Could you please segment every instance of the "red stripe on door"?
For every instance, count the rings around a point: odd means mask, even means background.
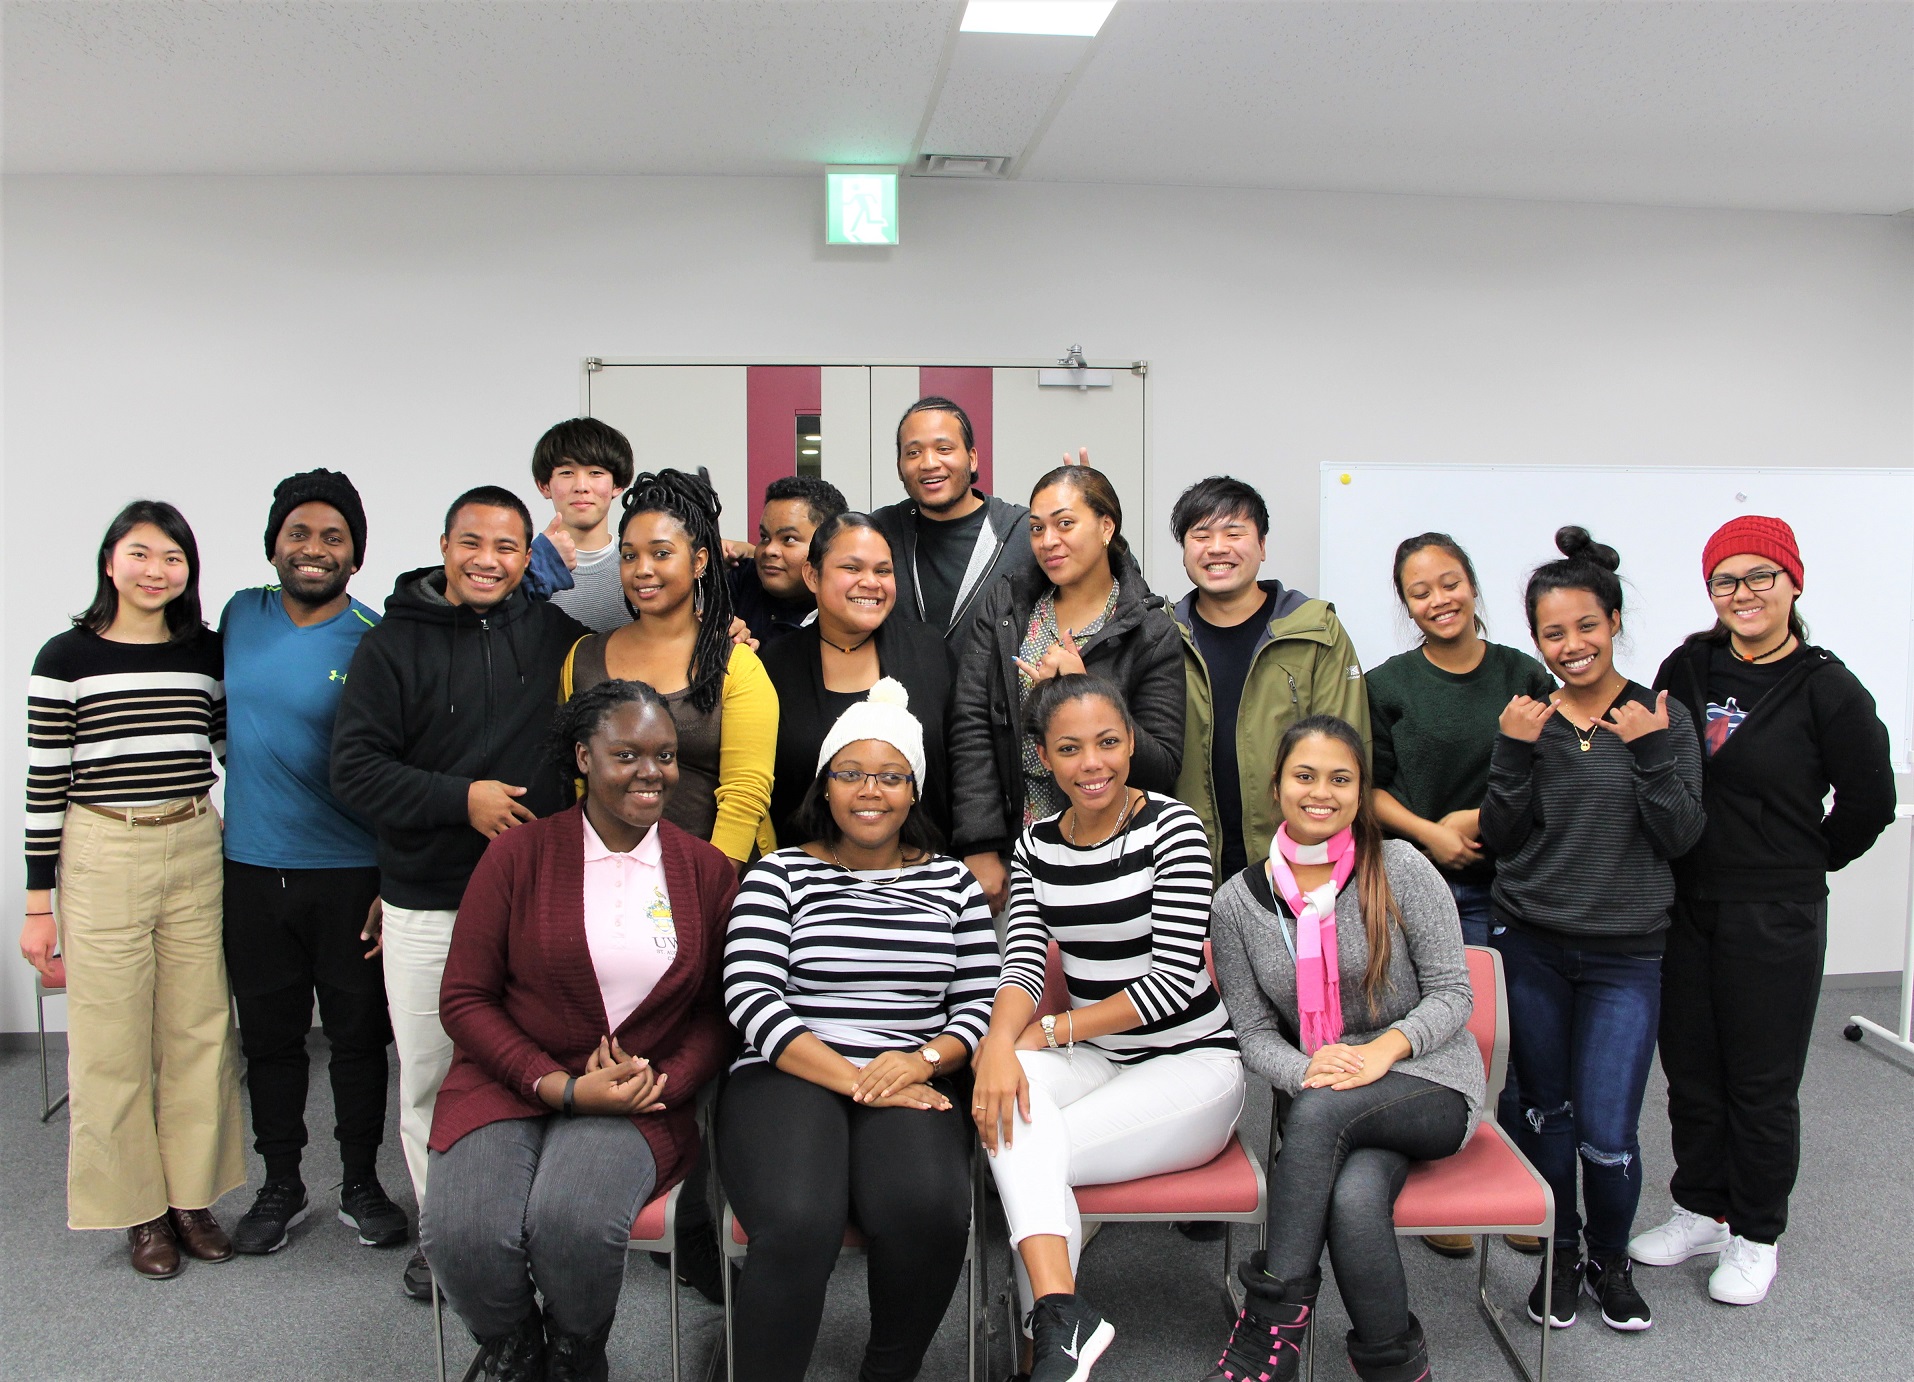
[[[978,487],[992,493],[993,463],[993,389],[994,371],[989,367],[924,366],[920,368],[920,396],[944,396],[961,406],[971,421],[978,459]],[[1020,502],[1020,498],[1012,496],[1012,502]]]
[[[752,366],[747,368],[747,491],[750,513],[724,516],[726,533],[755,533],[767,486],[774,480],[796,474],[796,417],[821,412],[821,370],[819,366]]]

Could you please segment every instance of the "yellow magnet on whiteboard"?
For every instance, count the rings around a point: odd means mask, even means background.
[[[1340,483],[1344,485],[1348,485],[1352,483],[1352,478],[1350,474],[1345,472],[1340,475]]]

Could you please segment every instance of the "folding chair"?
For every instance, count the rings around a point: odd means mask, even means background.
[[[1537,1369],[1530,1373],[1487,1290],[1489,1243],[1504,1233],[1535,1234],[1544,1243],[1544,1316],[1552,1306],[1555,1206],[1548,1183],[1494,1122],[1493,1111],[1506,1078],[1508,1045],[1506,986],[1500,953],[1487,947],[1468,946],[1465,953],[1475,1002],[1468,1028],[1479,1045],[1487,1078],[1483,1117],[1470,1141],[1450,1158],[1413,1164],[1394,1210],[1398,1237],[1469,1233],[1481,1237],[1476,1287],[1477,1304],[1512,1366],[1528,1382],[1547,1382],[1551,1327],[1541,1326]],[[1313,1327],[1306,1374],[1313,1379]]]
[[[1226,1312],[1233,1315],[1236,1309],[1230,1276],[1235,1225],[1252,1223],[1266,1239],[1267,1186],[1263,1165],[1247,1151],[1239,1134],[1233,1134],[1218,1156],[1199,1167],[1116,1183],[1076,1187],[1075,1194],[1080,1216],[1086,1226],[1115,1222],[1204,1221],[1225,1223],[1222,1280]],[[1070,1005],[1057,945],[1052,940],[1048,951],[1043,1002],[1039,1006],[1038,1015],[1064,1012]],[[1205,942],[1205,958],[1209,963],[1209,947]]]
[[[983,1248],[984,1206],[981,1164],[973,1148],[971,1171],[971,1218],[966,1250],[966,1382],[979,1382],[982,1357],[977,1346],[982,1301],[986,1287],[980,1273],[987,1270]],[[738,1220],[727,1197],[724,1207],[721,1240],[723,1258],[725,1375],[728,1382],[735,1382],[733,1275],[748,1255],[749,1236]],[[841,1251],[865,1248],[866,1239],[854,1223],[846,1227]]]
[[[44,1010],[45,999],[50,995],[65,996],[65,986],[47,986],[35,970],[36,1022],[38,1033],[43,1106],[40,1122],[45,1123],[68,1102],[69,1093],[63,1092],[57,1101],[50,1099],[49,1058]]]
[[[670,1259],[667,1285],[671,1342],[671,1382],[680,1382],[681,1350],[677,1272],[677,1214],[682,1182],[664,1194],[649,1201],[639,1212],[634,1222],[628,1243],[628,1251],[666,1252]],[[447,1382],[442,1297],[435,1277],[432,1290],[433,1322],[439,1382]],[[462,1377],[462,1382],[471,1382],[477,1374],[480,1355],[476,1354]]]

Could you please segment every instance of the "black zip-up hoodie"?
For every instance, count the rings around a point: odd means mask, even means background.
[[[1707,824],[1698,846],[1675,865],[1681,894],[1708,901],[1814,901],[1828,896],[1827,875],[1860,858],[1892,821],[1897,801],[1887,733],[1868,691],[1832,652],[1808,645],[1790,659],[1792,665],[1712,756],[1704,755],[1704,806]],[[1697,735],[1705,731],[1710,659],[1717,645],[1704,635],[1689,639],[1663,662],[1654,684],[1688,707]],[[1836,796],[1831,812],[1822,809],[1830,787]]]
[[[567,779],[548,758],[545,741],[558,700],[559,671],[569,647],[590,631],[556,606],[530,599],[522,588],[484,612],[447,602],[443,567],[429,567],[402,574],[385,606],[384,621],[360,640],[339,703],[332,746],[331,785],[337,798],[372,822],[376,830],[383,899],[403,908],[454,910],[488,842],[467,819],[467,793],[472,781],[494,779],[529,789],[519,800],[540,817],[569,805]]]
[[[963,648],[951,699],[947,740],[950,763],[953,854],[1009,853],[1022,829],[1024,802],[1022,696],[1016,659],[1036,602],[1052,585],[1035,567],[988,587]],[[1125,694],[1138,729],[1128,785],[1168,795],[1174,791],[1182,758],[1186,689],[1181,638],[1163,599],[1151,592],[1133,558],[1120,559],[1118,602],[1107,624],[1079,646],[1086,671],[1111,681]]]

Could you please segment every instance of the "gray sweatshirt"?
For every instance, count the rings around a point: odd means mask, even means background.
[[[1387,841],[1383,847],[1384,867],[1402,917],[1402,929],[1393,935],[1386,979],[1375,1012],[1368,1012],[1362,984],[1369,953],[1355,878],[1339,894],[1336,913],[1338,958],[1346,1044],[1363,1044],[1393,1027],[1409,1041],[1412,1053],[1392,1068],[1461,1093],[1469,1106],[1469,1134],[1473,1134],[1487,1083],[1479,1047],[1465,1026],[1474,1006],[1456,905],[1436,866],[1406,841]],[[1216,976],[1247,1067],[1282,1092],[1298,1094],[1308,1065],[1299,1041],[1293,918],[1270,893],[1266,869],[1260,863],[1231,879],[1216,893],[1210,920]]]

